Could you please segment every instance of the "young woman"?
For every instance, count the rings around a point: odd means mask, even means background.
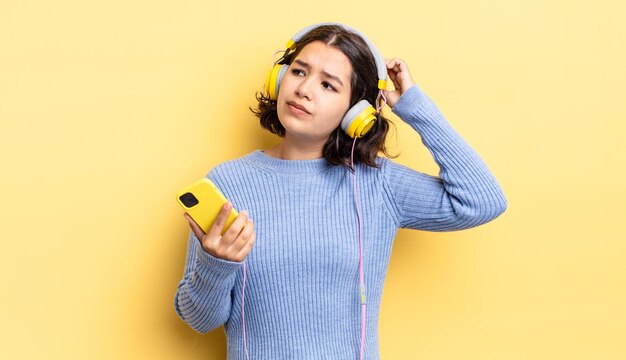
[[[186,213],[191,229],[185,272],[176,294],[175,307],[180,317],[199,332],[206,332],[224,324],[228,342],[228,359],[379,359],[378,336],[378,318],[383,286],[395,234],[399,228],[441,231],[467,229],[490,221],[505,211],[507,203],[501,188],[479,156],[450,125],[434,103],[414,82],[405,62],[396,58],[384,60],[365,36],[345,25],[325,23],[311,26],[298,33],[268,79],[265,93],[258,96],[259,106],[254,111],[263,127],[281,137],[280,144],[270,149],[258,151],[215,167],[207,175],[230,200],[206,235]],[[381,113],[384,102],[419,134],[441,169],[437,178],[400,165],[378,154],[387,154],[384,142],[390,122]],[[222,236],[225,220],[231,205],[241,212]],[[384,90],[388,74],[396,91]]]

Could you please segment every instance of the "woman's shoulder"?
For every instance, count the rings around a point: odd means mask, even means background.
[[[252,152],[242,156],[228,160],[218,164],[209,170],[206,176],[211,179],[215,180],[222,177],[228,177],[240,175],[248,169],[249,169],[253,159],[258,150]]]
[[[392,182],[399,176],[403,176],[407,174],[418,174],[415,176],[420,176],[427,179],[436,179],[436,176],[430,175],[414,169],[408,166],[387,157],[378,156],[375,161],[378,167],[372,167],[362,164],[361,163],[362,173],[375,177],[378,181],[382,181],[383,183]]]
[[[356,165],[358,171],[365,174],[372,176],[380,176],[381,172],[384,172],[389,163],[393,163],[392,159],[382,156],[377,156],[374,160],[376,167],[368,165],[364,163],[360,163]]]

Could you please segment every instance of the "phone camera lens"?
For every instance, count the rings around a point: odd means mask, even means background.
[[[184,205],[188,208],[190,208],[198,204],[199,202],[197,198],[192,194],[192,193],[188,192],[179,197],[179,198]]]

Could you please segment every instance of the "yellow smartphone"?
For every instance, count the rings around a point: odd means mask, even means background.
[[[222,206],[228,201],[219,190],[209,179],[203,178],[184,188],[178,192],[176,197],[178,202],[195,221],[206,234],[220,212]],[[225,232],[238,215],[236,210],[232,208],[225,224],[222,234]]]

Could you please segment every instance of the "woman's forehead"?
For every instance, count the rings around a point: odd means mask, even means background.
[[[350,61],[346,55],[340,50],[334,46],[328,45],[320,41],[315,41],[306,45],[299,53],[294,61],[302,66],[318,71],[327,73],[348,81],[352,71],[352,66]]]

